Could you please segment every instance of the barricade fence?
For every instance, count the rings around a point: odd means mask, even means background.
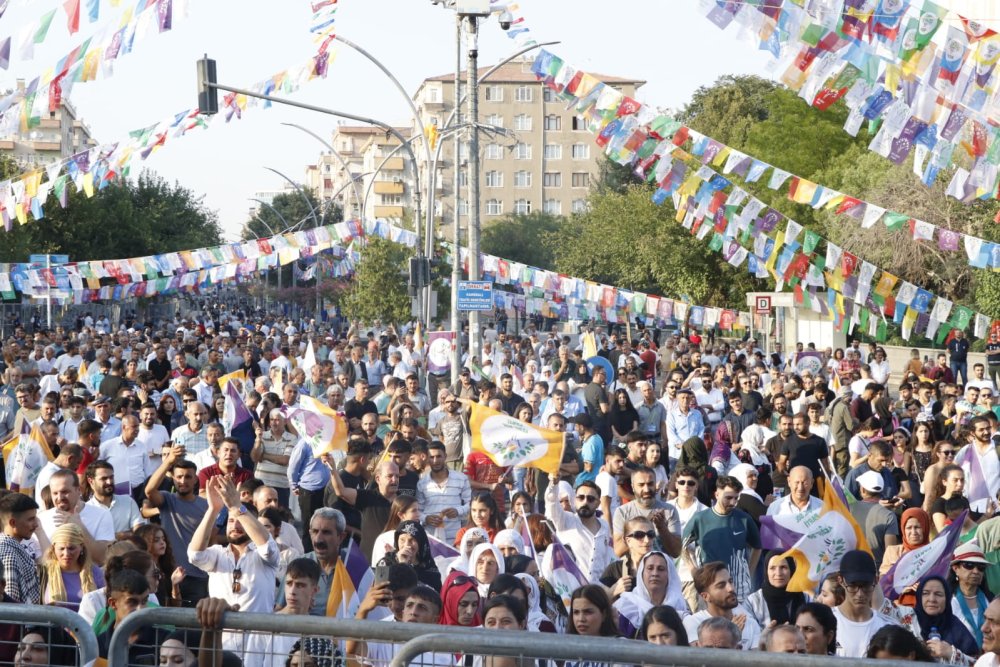
[[[211,651],[216,658],[211,664],[224,667],[362,667],[464,667],[541,667],[559,662],[574,667],[608,667],[624,665],[698,667],[741,663],[751,667],[860,667],[867,661],[823,656],[658,646],[643,641],[528,632],[496,631],[410,623],[346,620],[323,617],[226,612],[220,633],[201,632],[195,609],[151,608],[132,613],[120,623],[112,636],[107,654],[109,667],[130,667],[139,665],[190,664],[200,651]],[[905,662],[879,661],[880,667],[904,667]],[[344,653],[348,645],[357,649],[360,643],[364,648]],[[306,655],[296,655],[304,647]]]
[[[68,609],[54,606],[28,605],[13,603],[0,603],[0,664],[7,665],[14,663],[16,658],[19,663],[35,665],[56,665],[68,667],[92,665],[98,657],[98,644],[94,631],[80,615]]]

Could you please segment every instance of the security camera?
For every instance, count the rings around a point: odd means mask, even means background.
[[[513,20],[512,14],[508,11],[505,11],[500,14],[498,18],[501,29],[505,31],[509,30],[512,24]]]

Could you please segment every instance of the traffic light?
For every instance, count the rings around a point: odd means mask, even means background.
[[[409,259],[409,285],[411,288],[420,289],[430,284],[430,263],[428,259],[424,257],[414,257]]]
[[[200,114],[213,115],[218,114],[218,89],[214,87],[217,83],[216,62],[206,56],[197,61],[198,95],[198,106]]]

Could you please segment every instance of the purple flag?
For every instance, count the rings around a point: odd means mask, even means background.
[[[965,510],[954,522],[949,525],[932,541],[928,544],[905,553],[879,581],[886,599],[895,600],[907,588],[915,584],[925,577],[934,575],[947,577],[953,554],[962,532],[962,526],[969,511]]]
[[[530,534],[526,516],[522,514],[518,523],[518,528],[524,544],[524,550],[526,555],[534,559],[537,558],[537,552]]]
[[[553,543],[550,547],[550,564],[551,572],[544,573],[546,579],[561,598],[567,610],[571,609],[571,598],[573,591],[589,582],[587,578],[581,571],[572,556],[553,531]]]
[[[802,515],[791,515],[773,516],[765,515],[760,518],[760,537],[763,549],[786,551],[792,548],[805,533],[805,526],[800,530],[796,527],[799,523],[799,519],[803,518]],[[818,512],[814,513],[818,516]]]
[[[978,456],[973,445],[966,445],[955,459],[955,464],[966,469],[967,477],[965,492],[970,504],[985,500],[989,500],[991,496]]]
[[[11,37],[8,36],[0,46],[0,68],[5,70],[8,69],[10,63],[11,41]]]

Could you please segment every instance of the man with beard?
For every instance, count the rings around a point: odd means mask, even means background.
[[[442,397],[441,404],[444,414],[438,420],[430,433],[444,443],[447,464],[452,470],[460,471],[464,463],[464,439],[467,429],[465,419],[462,413],[460,400],[449,392]]]
[[[615,558],[610,531],[606,522],[596,516],[601,496],[601,490],[594,481],[584,481],[577,485],[575,496],[575,514],[566,510],[561,505],[558,497],[559,475],[550,475],[550,482],[545,493],[545,514],[558,532],[560,539],[571,549],[581,570],[590,581],[597,581],[606,568]]]
[[[678,557],[681,552],[681,524],[679,514],[674,506],[661,500],[657,496],[655,472],[647,467],[638,467],[631,472],[631,481],[634,500],[618,507],[613,516],[613,542],[616,555],[621,556],[627,552],[627,546],[624,537],[625,524],[631,519],[642,516],[651,520],[655,527],[662,550],[672,557]]]
[[[716,561],[706,563],[694,571],[695,588],[707,607],[683,619],[684,625],[690,637],[698,636],[698,627],[709,618],[724,618],[733,622],[742,629],[742,640],[739,647],[743,650],[752,650],[757,648],[761,631],[759,624],[739,603],[729,570],[723,562]]]
[[[448,468],[446,462],[446,446],[437,440],[428,445],[428,457],[429,469],[418,482],[416,496],[423,515],[423,520],[428,529],[428,534],[448,544],[453,544],[464,519],[467,515],[471,501],[471,488],[468,478],[462,473]]]
[[[215,476],[209,482],[207,493],[207,509],[186,552],[191,564],[208,573],[208,589],[211,597],[223,599],[243,612],[272,613],[275,607],[275,585],[279,564],[279,548],[271,534],[241,502],[239,490],[232,480],[222,476]],[[223,649],[243,653],[246,639],[242,631],[222,633]],[[220,513],[224,508],[229,511],[226,526],[227,545],[210,545]]]
[[[104,566],[107,547],[114,541],[114,528],[110,512],[105,507],[94,507],[83,502],[79,480],[76,474],[69,470],[57,470],[50,478],[49,486],[53,508],[39,512],[37,516],[42,530],[50,541],[55,530],[62,525],[69,523],[76,524],[83,533],[86,549],[95,563]]]
[[[131,496],[125,494],[115,495],[115,475],[113,465],[106,461],[96,461],[88,466],[86,474],[88,481],[88,486],[92,489],[93,494],[86,504],[104,508],[110,511],[114,528],[116,540],[123,540],[128,538],[135,529],[147,522],[141,516],[138,506]]]
[[[197,495],[197,466],[192,462],[184,459],[186,449],[180,445],[174,445],[163,458],[163,462],[147,482],[145,491],[150,505],[159,509],[160,521],[178,566],[183,567],[187,575],[180,585],[182,606],[194,607],[198,600],[208,597],[207,574],[188,562],[187,549],[202,518],[208,508],[207,500]],[[160,488],[169,471],[172,477],[175,493],[161,491]]]

